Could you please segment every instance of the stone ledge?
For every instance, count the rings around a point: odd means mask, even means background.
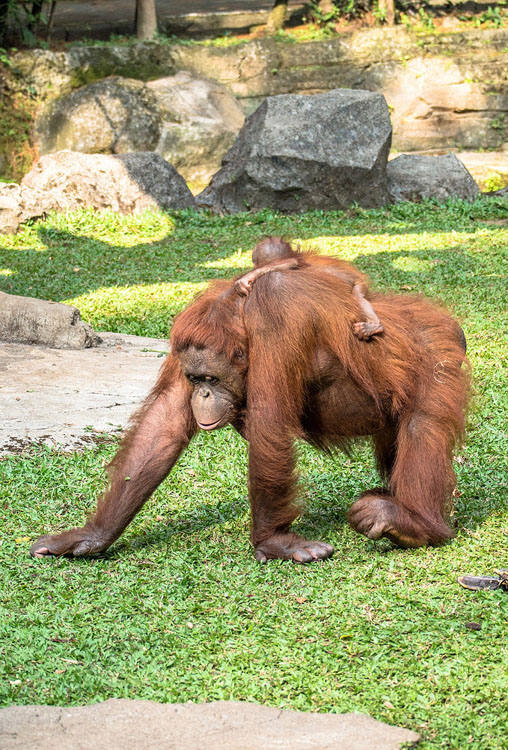
[[[128,45],[76,46],[61,52],[38,50],[18,52],[12,56],[13,69],[19,70],[18,87],[30,86],[40,101],[52,99],[85,84],[114,74],[148,80],[186,70],[195,76],[212,79],[228,88],[248,115],[266,97],[285,93],[316,94],[338,88],[366,89],[384,94],[392,111],[395,149],[407,151],[435,148],[480,149],[501,149],[508,140],[508,29],[475,30],[440,34],[436,33],[419,35],[400,27],[387,29],[363,29],[343,34],[330,40],[299,43],[289,43],[267,38],[229,46],[167,44],[143,42]]]

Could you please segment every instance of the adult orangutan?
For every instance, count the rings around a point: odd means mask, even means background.
[[[252,516],[251,538],[258,561],[277,557],[303,563],[329,557],[334,550],[328,543],[306,540],[291,531],[291,524],[298,514],[293,443],[299,437],[324,450],[345,446],[356,437],[372,435],[377,464],[386,486],[367,491],[352,505],[348,516],[351,526],[373,540],[385,536],[404,548],[440,543],[454,535],[445,519],[455,479],[451,463],[453,447],[462,435],[468,392],[468,373],[463,367],[466,346],[461,328],[445,311],[421,297],[374,293],[369,297],[385,325],[384,334],[362,342],[352,329],[363,311],[351,290],[359,271],[344,262],[305,253],[305,260],[294,267],[275,267],[257,277],[248,287],[249,295],[238,294],[233,281],[215,282],[176,318],[171,336],[171,351],[161,369],[156,385],[143,405],[112,464],[110,486],[83,527],[39,538],[32,547],[32,555],[92,555],[103,551],[115,541],[169,471],[198,429],[213,430],[230,423],[249,441],[249,487]]]

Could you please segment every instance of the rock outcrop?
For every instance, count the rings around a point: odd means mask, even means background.
[[[382,95],[365,91],[335,90],[324,94],[312,96],[284,95],[267,98],[247,120],[235,143],[223,160],[223,167],[212,179],[211,183],[197,198],[198,204],[218,212],[231,213],[268,207],[287,212],[301,212],[306,210],[346,208],[356,201],[365,207],[379,206],[389,202],[386,177],[386,163],[391,141],[391,126],[387,105]]]
[[[35,127],[36,142],[39,153],[45,154],[66,149],[86,153],[123,153],[141,151],[155,151],[179,170],[186,179],[199,179],[206,182],[220,166],[222,157],[234,141],[245,119],[242,110],[231,93],[223,85],[201,78],[195,78],[190,73],[183,71],[176,75],[155,80],[146,84],[141,81],[113,76],[82,87],[47,104],[37,119]]]
[[[22,191],[20,186],[15,183],[0,183],[0,233],[12,233],[16,231],[19,225],[23,221],[22,214]]]
[[[67,151],[61,151],[42,157],[23,179],[20,186],[10,184],[0,187],[0,231],[12,232],[25,220],[42,216],[51,210],[64,211],[87,207],[99,209],[110,209],[126,214],[140,212],[148,208],[177,209],[194,207],[195,201],[182,176],[167,162],[155,153],[143,152],[117,155],[89,154]]]
[[[153,151],[159,140],[161,123],[154,94],[142,81],[113,76],[80,88],[67,95],[52,101],[37,118],[35,126],[36,143],[40,155],[65,150],[89,153],[123,153],[133,151]]]
[[[153,81],[147,84],[147,88],[154,94],[157,102],[160,119],[160,137],[155,150],[175,167],[186,179],[207,181],[220,167],[223,156],[232,145],[245,120],[243,112],[233,96],[224,86],[206,79],[193,77],[189,72],[183,71],[176,75]]]
[[[145,81],[187,70],[195,76],[212,79],[224,85],[240,102],[244,111],[250,113],[267,96],[289,93],[318,93],[337,88],[364,89],[383,93],[391,109],[394,147],[401,151],[452,148],[474,150],[482,148],[499,149],[508,141],[508,107],[507,70],[508,28],[478,29],[449,33],[436,32],[414,33],[400,25],[393,27],[362,29],[326,40],[294,44],[267,38],[230,46],[189,45],[146,42],[124,45],[73,46],[66,51],[24,50],[12,54],[12,69],[20,72],[19,86],[26,87],[42,101],[61,96],[84,84],[115,74]]]

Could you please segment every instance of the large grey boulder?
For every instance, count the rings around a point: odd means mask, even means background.
[[[21,186],[48,193],[47,203],[58,209],[91,206],[97,208],[111,208],[122,213],[138,212],[148,208],[178,209],[194,206],[194,199],[183,178],[172,166],[158,155],[150,152],[140,152],[116,155],[96,154],[86,154],[68,151],[63,151],[43,156],[23,179]]]
[[[0,231],[15,231],[22,221],[41,216],[52,210],[65,211],[86,207],[101,209],[107,208],[126,214],[140,212],[148,208],[179,209],[195,206],[195,201],[183,178],[171,165],[155,153],[143,152],[117,155],[89,154],[67,151],[62,151],[43,156],[23,179],[20,186],[9,185],[0,189]]]
[[[0,234],[15,233],[21,223],[28,219],[43,215],[48,209],[44,208],[49,197],[35,189],[14,183],[0,184]]]
[[[285,747],[303,750],[372,750],[392,750],[418,742],[419,736],[413,731],[391,726],[361,714],[322,714],[298,712],[249,703],[220,701],[207,704],[163,704],[139,700],[111,699],[99,704],[75,707],[41,706],[10,706],[0,710],[0,743],[3,750],[36,750],[48,746],[73,750],[121,748],[125,750],[143,750],[191,748],[206,748],[212,750],[280,750]]]
[[[45,154],[66,149],[88,153],[123,153],[139,151],[155,151],[181,171],[185,178],[207,181],[220,166],[222,158],[234,141],[245,119],[243,112],[232,94],[222,85],[182,71],[176,75],[165,77],[146,84],[141,81],[114,76],[86,85],[47,104],[36,120],[35,129],[36,144],[40,154]]]
[[[0,341],[13,342],[28,344],[40,344],[55,348],[70,349],[78,349],[96,346],[102,341],[89,324],[82,321],[79,310],[71,306],[44,300],[7,294],[0,291]]]
[[[233,143],[245,120],[244,113],[231,93],[223,85],[201,78],[195,78],[189,72],[181,71],[176,75],[156,80],[147,84],[148,89],[155,95],[161,120],[160,138],[155,150],[180,171],[186,179],[207,181],[220,167],[222,158]]]
[[[198,204],[219,212],[231,213],[268,207],[287,212],[301,212],[306,210],[346,208],[356,201],[362,206],[371,207],[386,204],[389,200],[386,177],[386,164],[391,141],[391,125],[387,105],[382,95],[360,90],[339,89],[314,96],[282,95],[267,98],[247,120],[235,143],[223,160],[223,167],[213,178],[210,184],[198,197]]]
[[[432,156],[404,154],[390,161],[387,166],[388,184],[391,197],[393,201],[420,201],[426,198],[431,198],[441,201],[445,201],[449,198],[460,198],[471,201],[479,195],[479,187],[464,165],[453,153],[442,156]]]
[[[36,144],[40,155],[66,149],[88,153],[122,153],[134,151],[153,151],[158,142],[160,134],[160,119],[154,94],[143,82],[126,78],[110,77],[82,87],[71,93],[49,103],[36,120],[35,127]]]

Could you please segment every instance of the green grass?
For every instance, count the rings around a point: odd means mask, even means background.
[[[0,286],[4,291],[73,302],[96,328],[163,337],[172,318],[209,279],[237,274],[248,267],[250,249],[262,233],[281,233],[358,263],[378,289],[419,290],[450,305],[466,330],[476,389],[466,447],[457,451],[456,539],[442,548],[404,551],[357,536],[344,521],[347,508],[361,491],[378,483],[370,450],[361,444],[352,457],[326,457],[304,445],[299,448],[305,515],[297,525],[304,533],[333,543],[337,554],[328,562],[304,567],[286,563],[256,564],[249,549],[245,443],[229,428],[214,434],[200,434],[171,475],[121,538],[103,558],[95,560],[31,560],[27,555],[29,542],[43,532],[80,524],[104,485],[103,465],[115,454],[114,441],[69,456],[43,447],[1,461],[0,620],[0,702],[13,703],[79,704],[117,697],[176,701],[243,700],[308,711],[364,711],[381,720],[411,728],[423,734],[422,748],[506,748],[508,675],[508,595],[501,592],[467,592],[455,580],[464,572],[485,573],[508,564],[506,334],[508,204],[499,199],[475,203],[404,205],[378,211],[318,212],[289,218],[270,213],[219,218],[185,212],[170,216],[153,213],[134,218],[88,212],[50,218],[0,241]],[[482,623],[479,632],[465,628],[468,622]]]

